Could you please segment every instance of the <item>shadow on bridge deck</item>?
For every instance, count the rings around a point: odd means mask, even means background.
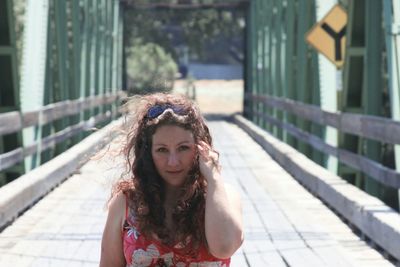
[[[321,201],[306,190],[280,166],[252,139],[236,125],[217,116],[210,116],[209,125],[215,141],[215,145],[220,154],[225,181],[235,186],[242,195],[245,232],[245,242],[232,258],[232,266],[383,266],[393,266],[363,241],[329,209]],[[98,266],[100,255],[100,245],[102,232],[106,217],[105,203],[109,196],[109,192],[112,181],[118,176],[118,165],[114,160],[105,158],[101,160],[92,160],[85,164],[79,171],[41,200],[0,234],[0,266]]]

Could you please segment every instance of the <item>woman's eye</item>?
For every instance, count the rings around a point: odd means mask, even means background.
[[[160,152],[167,152],[167,149],[165,148],[159,148],[155,151]]]
[[[180,151],[185,151],[191,148],[188,146],[182,146],[180,147],[179,148]]]

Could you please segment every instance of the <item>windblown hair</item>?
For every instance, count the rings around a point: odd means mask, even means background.
[[[205,208],[206,182],[199,172],[198,160],[195,161],[182,188],[172,216],[174,225],[173,234],[169,233],[166,227],[166,213],[163,206],[165,195],[165,189],[162,178],[157,171],[153,162],[151,151],[152,143],[152,137],[159,127],[165,125],[175,125],[191,131],[194,137],[195,144],[204,141],[212,147],[212,139],[208,128],[199,110],[194,103],[183,96],[160,93],[145,96],[133,97],[124,106],[126,113],[125,127],[126,139],[122,149],[126,164],[125,178],[120,180],[113,188],[112,196],[122,191],[129,198],[129,205],[134,214],[138,229],[142,234],[151,239],[156,235],[163,243],[168,245],[181,244],[187,254],[194,256],[198,247],[202,245],[206,245],[204,220]],[[166,109],[163,113],[155,118],[149,118],[147,114],[148,110],[155,105],[169,105],[182,107],[184,111],[182,115],[177,114],[170,109]]]

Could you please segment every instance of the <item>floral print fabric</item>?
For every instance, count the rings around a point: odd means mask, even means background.
[[[123,234],[123,246],[125,258],[127,263],[127,267],[161,266],[192,267],[226,267],[230,265],[230,259],[218,259],[210,254],[204,246],[200,248],[196,259],[191,258],[180,253],[179,248],[166,246],[160,242],[150,241],[140,234],[136,228],[134,222],[134,218],[127,211],[127,215],[122,236]]]

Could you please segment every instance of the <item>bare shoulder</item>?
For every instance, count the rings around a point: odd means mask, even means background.
[[[111,209],[115,207],[121,207],[121,205],[125,205],[126,198],[124,194],[125,193],[120,192],[118,193],[112,197],[109,203],[108,208]]]
[[[110,215],[112,215],[112,217],[116,218],[121,221],[124,220],[125,211],[126,201],[126,196],[121,192],[119,192],[111,199],[108,205],[108,210]]]

